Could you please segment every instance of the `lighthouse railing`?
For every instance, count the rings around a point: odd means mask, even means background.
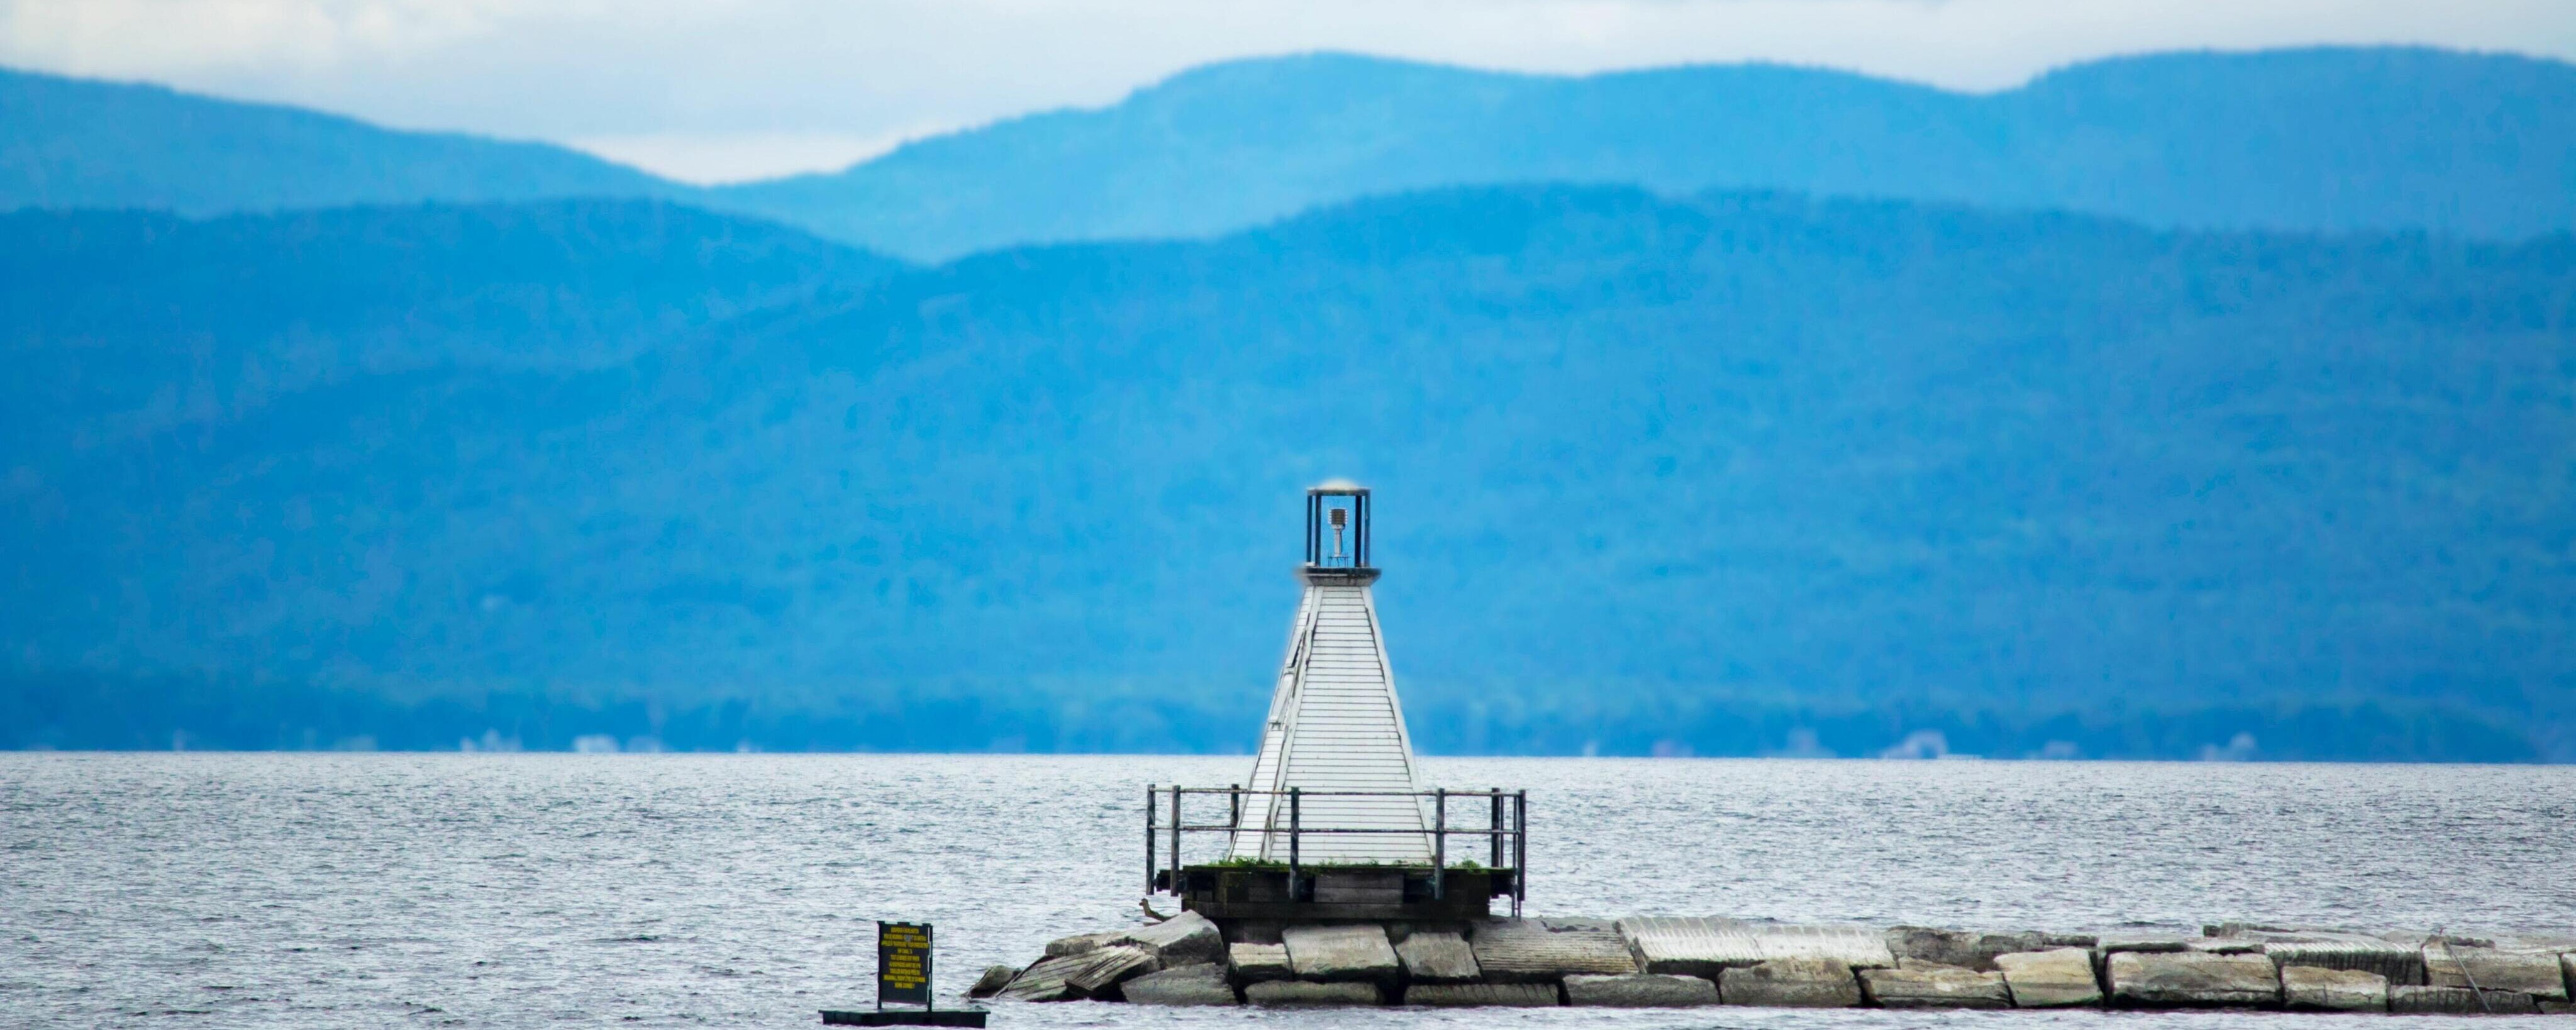
[[[1510,897],[1517,916],[1526,897],[1528,791],[1497,788],[1474,790],[1379,791],[1314,789],[1257,790],[1235,785],[1211,787],[1148,784],[1145,807],[1146,884],[1149,895],[1168,883],[1177,892],[1182,881],[1184,834],[1200,833],[1285,835],[1289,892],[1292,899],[1307,871],[1301,857],[1303,837],[1312,836],[1381,835],[1418,835],[1432,838],[1431,888],[1434,900],[1444,899],[1449,862],[1447,840],[1454,835],[1488,838],[1491,870],[1511,870]],[[1307,826],[1301,809],[1306,798],[1404,798],[1428,802],[1433,817],[1428,828],[1332,826]],[[1183,795],[1226,795],[1228,822],[1191,824],[1184,819]],[[1246,798],[1286,798],[1287,827],[1245,827]],[[1451,798],[1489,799],[1489,816],[1484,825],[1451,826],[1448,816]],[[1158,818],[1158,808],[1168,810],[1168,818]]]

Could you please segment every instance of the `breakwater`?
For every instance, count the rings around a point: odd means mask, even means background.
[[[1189,911],[1157,924],[1060,938],[1026,967],[992,966],[969,991],[970,996],[1036,1002],[1091,1000],[1147,1005],[1668,1007],[1710,1005],[1919,1008],[2221,1008],[2441,1014],[2576,1014],[2576,936],[2508,939],[2237,924],[2205,925],[2200,933],[1987,931],[1798,924],[1690,917],[1485,919],[1457,923],[1216,921]]]

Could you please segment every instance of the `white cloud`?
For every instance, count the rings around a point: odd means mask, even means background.
[[[513,0],[369,0],[360,3],[316,0],[13,0],[0,6],[0,52],[32,64],[70,72],[140,77],[183,76],[258,68],[274,71],[328,70],[485,37],[500,27],[497,20],[521,5]]]
[[[1966,89],[2001,89],[2055,65],[2112,54],[2191,47],[2240,48],[2318,43],[2418,43],[2576,58],[2576,5],[2554,0],[1700,0],[741,0],[0,0],[0,62],[68,73],[151,80],[224,95],[302,104],[395,125],[569,141],[687,178],[731,178],[801,169],[929,128],[964,126],[1041,108],[1100,104],[1189,65],[1235,57],[1335,48],[1503,69],[1578,72],[1700,61],[1774,60],[1855,70]]]
[[[835,171],[884,153],[907,140],[937,129],[933,127],[920,131],[871,136],[824,132],[672,132],[578,137],[561,142],[606,159],[653,171],[667,178],[703,185],[748,181],[796,173]]]

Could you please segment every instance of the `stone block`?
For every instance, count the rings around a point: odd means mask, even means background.
[[[2389,983],[2386,977],[2369,971],[2308,966],[2284,966],[2280,971],[2285,1006],[2291,1009],[2314,1011],[2387,1011]]]
[[[1722,970],[1784,959],[1832,959],[1851,967],[1892,967],[1898,964],[1885,931],[1859,926],[1785,924],[1702,917],[1643,917],[1620,920],[1615,926],[1646,972],[1717,977]]]
[[[2417,931],[2390,931],[2377,935],[2384,939],[2414,947],[2433,945],[2446,942],[2453,947],[2472,947],[2493,948],[2498,943],[2492,939],[2450,934],[2433,937]]]
[[[1281,932],[1296,977],[1305,980],[1331,982],[1356,981],[1393,985],[1400,978],[1402,965],[1383,928],[1373,923],[1313,926],[1291,926]]]
[[[1122,931],[1108,931],[1073,935],[1052,940],[1046,947],[1043,957],[1052,958],[1067,957],[1082,954],[1114,942],[1120,935]]]
[[[2002,974],[1912,960],[1910,965],[1896,969],[1869,969],[1858,972],[1864,996],[1871,1004],[1887,1008],[2010,1008],[2013,1002]]]
[[[1723,970],[1719,983],[1721,1000],[1726,1004],[1777,1007],[1855,1007],[1862,1003],[1862,992],[1850,966],[1834,959],[1779,959],[1744,967],[1733,967]]]
[[[987,968],[969,988],[965,996],[971,999],[981,999],[996,995],[1016,977],[1019,970],[1007,965],[995,965]]]
[[[2536,1006],[2541,1015],[2576,1015],[2576,1002],[2537,1001]]]
[[[1474,958],[1487,979],[1497,982],[1552,982],[1574,974],[1616,975],[1637,971],[1625,941],[1611,926],[1587,920],[1532,919],[1483,920],[1472,925],[1469,941]]]
[[[1413,984],[1441,984],[1474,982],[1482,979],[1482,972],[1475,959],[1473,951],[1461,934],[1451,931],[1415,930],[1407,935],[1395,948],[1409,982]]]
[[[1287,923],[1275,920],[1230,920],[1222,929],[1229,944],[1242,943],[1252,943],[1274,945],[1280,944],[1280,934]]]
[[[2282,968],[2304,967],[2377,973],[2392,984],[2413,985],[2424,982],[2423,957],[2418,949],[2366,935],[2334,933],[2311,933],[2264,941],[2262,952]]]
[[[1908,959],[1981,971],[1995,971],[1994,958],[2003,954],[2041,951],[2046,947],[2045,935],[2038,933],[2003,933],[1948,930],[1922,927],[1900,926],[1886,931],[1885,940],[1889,951],[1901,962]]]
[[[2540,1014],[2537,1002],[2529,995],[2515,992],[2487,991],[2482,1008],[2478,993],[2462,987],[2399,985],[2389,987],[2388,1006],[2389,1012],[2401,1014],[2441,1014],[2456,1015],[2501,1014]]]
[[[1419,984],[1406,988],[1404,1004],[1433,1007],[1552,1007],[1560,1004],[1558,985],[1534,983],[1512,984],[1474,983],[1470,984]]]
[[[1063,983],[1083,997],[1113,997],[1113,988],[1126,980],[1156,971],[1157,966],[1151,953],[1134,946],[1110,945],[1064,959],[1066,966],[1062,973]]]
[[[2540,952],[2524,952],[2433,944],[2422,950],[2429,985],[2449,987],[2474,987],[2484,990],[2522,993],[2550,1000],[2568,1000],[2568,986],[2559,955]]]
[[[1617,975],[1576,974],[1565,977],[1564,990],[1567,1004],[1577,1006],[1643,1008],[1664,1007],[1687,1007],[1719,1004],[1718,985],[1708,980],[1693,976],[1666,974],[1637,973]]]
[[[2395,985],[2389,988],[2387,1003],[2390,1012],[2401,1014],[2478,1014],[2484,1011],[2473,993],[2464,988],[2442,987],[2418,985]]]
[[[2106,965],[2113,1005],[2146,1007],[2277,1007],[2281,1000],[2281,982],[2273,961],[2260,955],[2184,952],[2118,952],[2109,956]]]
[[[1000,997],[1033,1002],[1065,1001],[1078,999],[1081,995],[1065,982],[1065,972],[1079,956],[1062,956],[1043,959],[1020,972],[998,993]]]
[[[1125,1000],[1135,1004],[1173,1006],[1232,1006],[1240,1003],[1222,965],[1211,963],[1194,963],[1137,977],[1119,985]]]
[[[2100,1005],[2103,999],[2089,949],[2069,947],[2036,952],[2009,954],[1996,957],[1997,965],[2006,982],[2013,1003],[2020,1008],[2046,1008]]]
[[[1198,912],[1184,912],[1168,920],[1120,933],[1107,943],[1134,946],[1153,954],[1160,965],[1166,968],[1199,963],[1220,963],[1225,961],[1227,947],[1217,926]]]
[[[2540,1015],[2539,999],[2526,993],[2509,991],[2485,991],[2484,995],[2490,1007],[2489,1012],[2499,1015]]]
[[[2178,931],[2146,929],[2113,931],[2099,935],[2094,949],[2097,953],[2105,955],[2122,952],[2159,953],[2176,953],[2190,950],[2191,935]]]
[[[1250,1004],[1267,1007],[1305,1007],[1372,1006],[1382,1004],[1381,988],[1376,984],[1364,982],[1321,983],[1291,980],[1256,983],[1243,988],[1243,998]]]
[[[2194,938],[2184,942],[2186,950],[2211,954],[2262,954],[2263,941],[2229,936],[2228,938]]]
[[[1285,945],[1238,943],[1228,947],[1229,962],[1235,981],[1243,983],[1293,979],[1295,974]]]
[[[2543,1013],[2540,1007],[2541,999],[2520,992],[2502,991],[2487,991],[2486,995],[2493,1013],[2501,1015],[2538,1015]]]

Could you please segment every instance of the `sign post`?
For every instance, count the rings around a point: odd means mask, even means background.
[[[935,1008],[932,985],[932,928],[929,924],[895,923],[878,921],[877,1007],[881,1011],[887,1002],[922,1005],[925,1009]]]
[[[933,963],[933,928],[930,924],[877,921],[876,1007],[872,1010],[821,1010],[825,1025],[882,1026],[920,1025],[980,1028],[986,1026],[987,1010],[976,1008],[937,1010],[935,1004],[935,981]],[[887,1009],[888,1003],[921,1007]]]

